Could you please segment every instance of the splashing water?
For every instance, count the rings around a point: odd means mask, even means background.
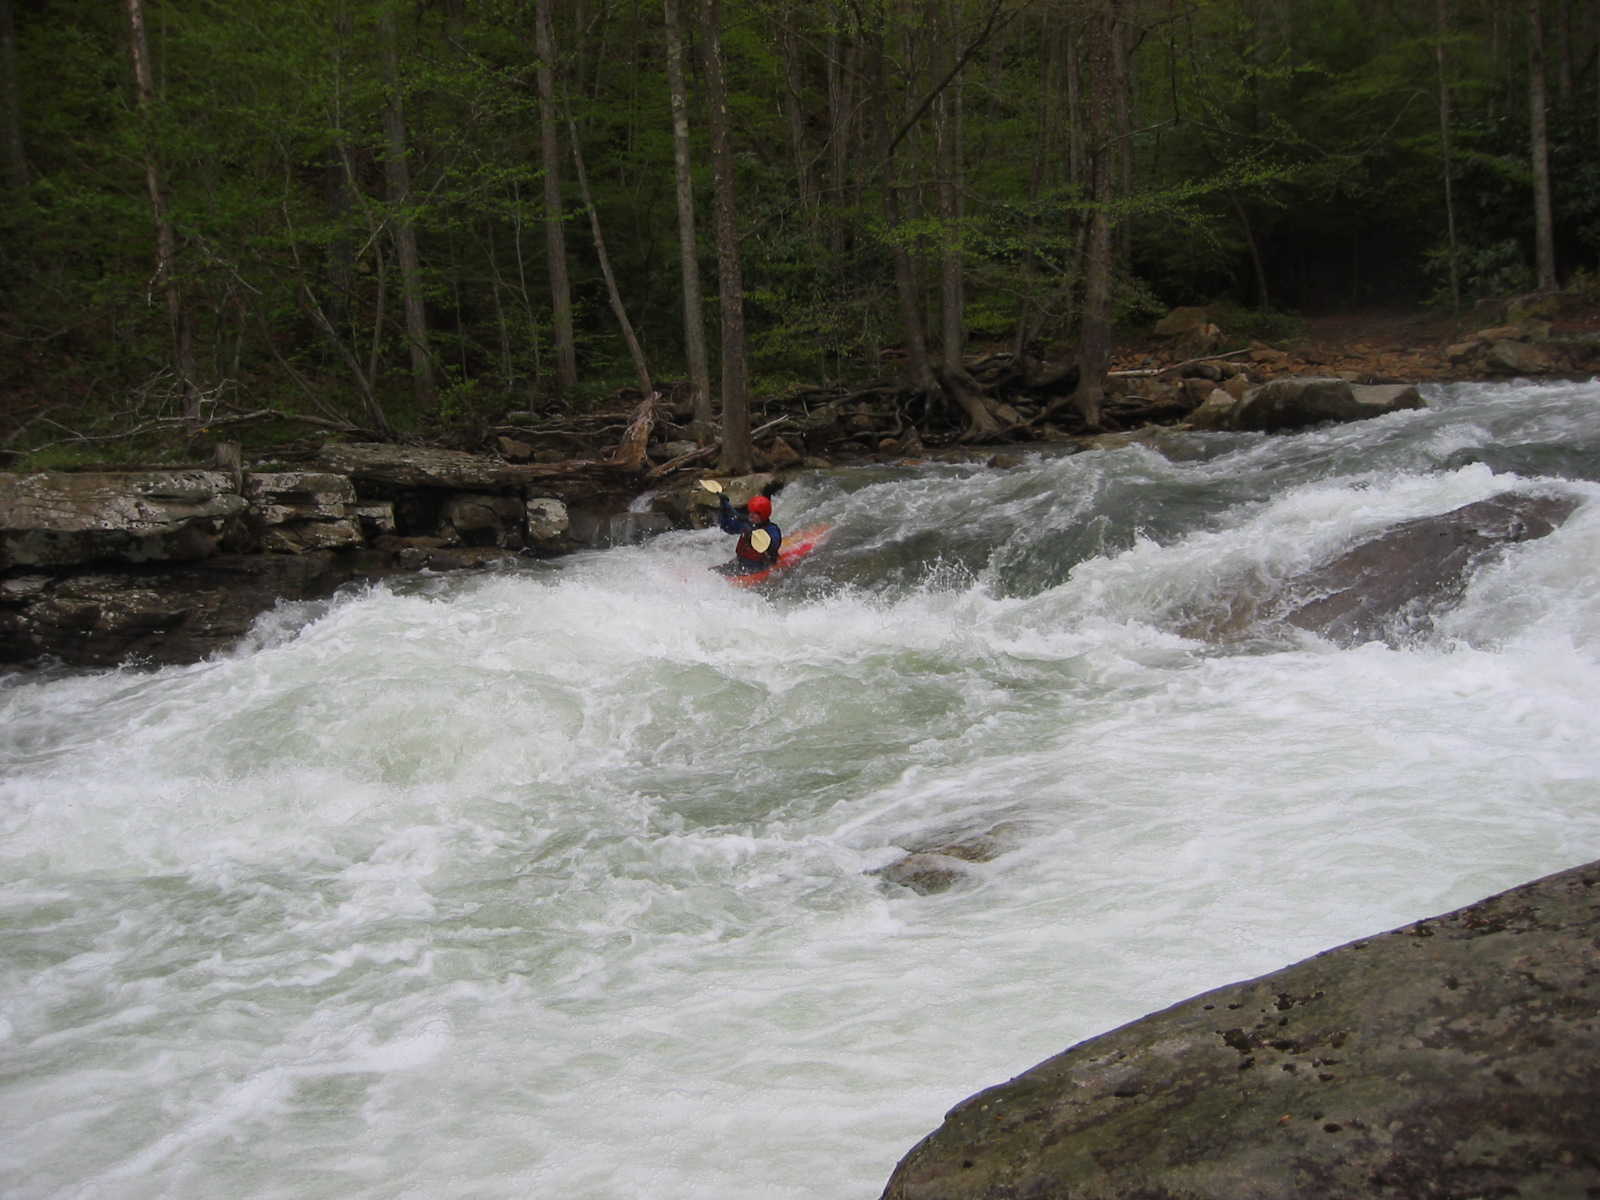
[[[1428,409],[1296,436],[1179,435],[1152,449],[1037,457],[1008,472],[940,466],[803,475],[777,501],[786,526],[832,521],[830,545],[764,595],[733,589],[704,569],[728,553],[719,532],[686,533],[519,571],[381,587],[271,613],[234,653],[186,668],[9,677],[0,694],[0,1188],[15,1198],[259,1197],[872,1198],[903,1153],[958,1099],[1076,1041],[1191,994],[1600,855],[1594,699],[1600,692],[1600,384],[1436,388]],[[1343,647],[1270,629],[1226,645],[1193,637],[1192,615],[1271,588],[1393,524],[1509,492],[1570,495],[1581,505],[1557,532],[1498,555],[1420,641]],[[994,845],[949,891],[924,896],[873,873],[913,851],[975,837]]]

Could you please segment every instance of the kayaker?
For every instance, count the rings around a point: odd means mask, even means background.
[[[724,574],[739,575],[768,570],[777,563],[782,539],[780,527],[771,521],[772,505],[768,496],[758,494],[745,506],[748,516],[741,516],[719,487],[709,489],[717,492],[719,500],[719,525],[725,533],[738,536],[734,560],[714,568]]]

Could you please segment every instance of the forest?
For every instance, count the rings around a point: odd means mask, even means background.
[[[512,409],[551,416],[617,409],[658,393],[700,444],[720,443],[724,469],[750,466],[751,427],[795,389],[891,377],[976,435],[997,427],[992,406],[965,367],[981,351],[1073,365],[1075,411],[1092,427],[1113,338],[1188,303],[1228,310],[1237,328],[1284,329],[1300,314],[1410,303],[1460,311],[1480,297],[1593,285],[1600,256],[1600,7],[1591,0],[348,0],[0,0],[0,396],[0,456],[33,465],[185,452],[202,435],[262,439],[349,435],[471,444]]]

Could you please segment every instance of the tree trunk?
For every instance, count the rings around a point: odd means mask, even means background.
[[[555,92],[555,54],[549,0],[537,0],[535,11],[535,37],[538,62],[536,73],[540,103],[541,149],[544,195],[544,223],[547,251],[547,265],[552,307],[553,334],[558,386],[561,391],[571,390],[578,383],[571,292],[565,241],[558,120]]]
[[[682,27],[677,0],[663,0],[672,123],[683,316],[686,357],[690,380],[694,438],[702,445],[708,444],[715,435],[715,419],[709,373],[702,288],[698,264],[698,249],[688,116],[688,93],[685,73]]]
[[[1227,191],[1227,195],[1238,219],[1249,253],[1256,283],[1258,308],[1264,312],[1270,310],[1271,304],[1268,280],[1258,241],[1247,209],[1237,191],[1230,187]]]
[[[356,280],[356,241],[347,228],[359,201],[351,159],[344,101],[345,53],[352,41],[352,23],[346,5],[336,4],[332,22],[332,89],[328,117],[331,140],[324,169],[324,199],[334,232],[328,243],[324,268],[329,301],[330,318],[347,335],[353,311]]]
[[[1112,74],[1117,83],[1114,89],[1115,146],[1116,178],[1114,189],[1116,195],[1129,195],[1133,192],[1134,160],[1133,111],[1134,107],[1133,87],[1135,78],[1130,68],[1133,28],[1131,21],[1118,20],[1112,46]],[[1132,266],[1132,223],[1123,222],[1115,230],[1115,258],[1119,268],[1126,271]],[[1262,308],[1267,308],[1265,287],[1263,283],[1262,292]]]
[[[1067,183],[1076,185],[1087,179],[1089,173],[1083,115],[1084,102],[1082,70],[1078,42],[1081,22],[1068,22],[1062,34],[1066,40],[1065,51],[1067,113],[1066,117],[1067,135]]]
[[[943,236],[941,251],[941,337],[943,362],[948,371],[961,371],[965,340],[965,284],[961,246],[963,164],[962,127],[963,88],[958,77],[939,97],[935,132],[939,174],[938,197]],[[942,15],[947,19],[946,41],[949,59],[953,62],[955,51],[955,20],[950,5],[945,4]]]
[[[873,108],[876,114],[883,173],[883,203],[885,224],[891,240],[890,246],[900,317],[906,374],[910,386],[931,396],[941,394],[931,366],[924,323],[922,299],[913,258],[901,234],[904,219],[900,161],[896,148],[900,139],[891,137],[887,118],[890,108],[888,57],[884,43],[888,31],[880,27],[874,40],[877,96]]]
[[[403,306],[414,393],[419,406],[426,411],[437,407],[438,399],[431,358],[420,261],[415,228],[410,209],[412,201],[397,29],[392,7],[380,7],[378,20],[387,93],[383,114],[386,143],[385,174],[391,234],[400,271]]]
[[[1574,34],[1570,0],[1558,0],[1556,11],[1556,27],[1554,37],[1557,50],[1557,77],[1562,106],[1570,103],[1573,97],[1574,85]]]
[[[1094,0],[1087,31],[1088,70],[1091,85],[1087,108],[1092,206],[1084,266],[1084,300],[1080,326],[1078,361],[1081,376],[1072,402],[1090,429],[1100,428],[1104,377],[1109,365],[1111,338],[1111,288],[1114,256],[1112,207],[1119,170],[1119,156],[1115,142],[1116,118],[1116,88],[1122,85],[1115,69],[1117,58],[1112,40],[1120,35],[1113,0]]]
[[[514,372],[510,325],[502,295],[508,289],[501,270],[495,235],[495,222],[486,220],[483,225],[487,265],[490,277],[490,293],[492,298],[500,360],[500,374],[502,387],[509,392],[514,385]]]
[[[720,468],[729,473],[747,473],[754,463],[746,359],[742,269],[737,224],[737,192],[721,43],[720,0],[701,0],[702,48],[709,125],[712,147],[721,324],[722,394],[722,450]]]
[[[1461,306],[1458,241],[1453,186],[1451,95],[1448,76],[1446,42],[1449,32],[1449,0],[1436,0],[1437,32],[1436,57],[1438,72],[1441,157],[1444,206],[1447,220],[1447,246],[1452,312],[1459,313]]]
[[[143,148],[146,186],[156,227],[156,270],[154,280],[162,287],[174,345],[175,366],[183,399],[184,416],[192,422],[198,422],[201,415],[190,324],[176,275],[176,236],[169,212],[168,200],[153,131],[155,92],[145,24],[143,0],[126,0],[137,105],[144,131]]]
[[[28,186],[30,173],[28,168],[22,135],[21,104],[17,81],[17,59],[14,14],[14,0],[0,0],[0,138],[4,144],[0,152],[3,156],[3,179],[0,185],[10,191],[19,192]]]
[[[807,135],[801,95],[804,80],[803,63],[799,42],[794,31],[793,23],[804,10],[798,5],[780,6],[778,34],[783,74],[783,108],[789,131],[797,197],[805,219],[814,231],[818,220],[815,174],[812,165],[812,154]]]
[[[855,101],[859,71],[860,29],[855,30],[857,37],[846,38],[837,30],[845,24],[846,13],[836,10],[833,22],[835,29],[829,35],[827,72],[829,105],[828,183],[833,211],[838,214],[849,207],[851,199],[851,150],[857,124],[855,117]],[[847,246],[847,222],[836,215],[829,224],[829,250],[836,262],[844,256]]]
[[[654,395],[654,387],[643,351],[627,312],[617,285],[606,248],[598,213],[589,188],[576,125],[568,116],[569,132],[576,176],[582,201],[588,213],[597,257],[607,289],[609,301],[627,346],[642,396],[648,399]]]
[[[1538,290],[1553,291],[1557,285],[1554,257],[1552,212],[1550,187],[1544,43],[1541,0],[1527,0],[1529,39],[1530,148],[1534,185],[1535,229]]]

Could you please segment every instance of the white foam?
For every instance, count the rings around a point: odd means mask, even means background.
[[[1451,453],[1481,436],[1448,433],[1452,411],[1481,431],[1526,399],[1535,435],[1554,438],[1574,417],[1574,393],[1552,388],[1434,393],[1435,408],[1369,431],[1200,441],[1215,457],[1187,465],[1142,452],[1034,459],[1003,474],[956,468],[799,483],[779,496],[784,521],[832,520],[838,581],[819,591],[736,592],[704,569],[727,552],[720,532],[686,533],[525,572],[369,591],[268,621],[251,647],[192,668],[6,683],[0,701],[0,1037],[10,1069],[0,1095],[0,1187],[17,1197],[276,1196],[869,1197],[948,1105],[1077,1040],[1192,993],[1596,855],[1596,519],[1590,486],[1406,465]],[[1435,640],[1405,650],[1306,643],[1224,654],[1174,628],[1183,608],[1294,573],[1397,521],[1446,511],[1506,489],[1562,488],[1589,501],[1563,528],[1480,573]],[[1108,534],[1109,551],[1020,584],[1046,533],[1070,538],[1084,511],[1134,489],[1233,490],[1182,527]],[[969,865],[955,891],[920,897],[867,874],[914,850],[996,828],[1001,857]],[[917,544],[966,539],[944,569],[915,572]]]

